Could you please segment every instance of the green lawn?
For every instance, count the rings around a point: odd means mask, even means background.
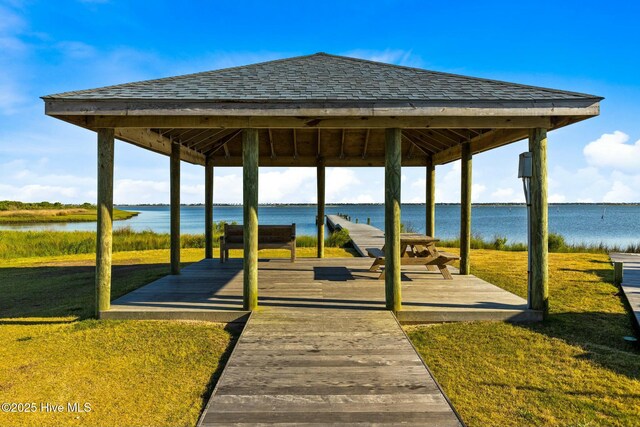
[[[94,304],[93,254],[3,259],[0,265],[0,402],[90,403],[92,411],[84,414],[0,413],[0,425],[98,425],[157,426],[194,425],[239,331],[206,322],[98,321],[91,318]],[[568,426],[638,425],[640,414],[640,354],[622,340],[622,336],[632,334],[630,319],[612,283],[612,269],[604,254],[550,254],[551,314],[545,324],[515,325],[500,323],[459,323],[407,328],[410,337],[469,426],[549,425]],[[117,297],[168,273],[168,250],[114,252],[113,297]],[[476,250],[472,251],[473,273],[523,297],[526,293],[526,253]],[[202,259],[203,249],[182,249],[184,264]],[[337,248],[326,248],[327,256],[352,256],[350,252]],[[262,251],[261,256],[289,256],[288,251]],[[314,256],[315,248],[298,248],[298,256]]]
[[[194,426],[210,394],[239,333],[238,329],[206,322],[162,321],[100,321],[92,319],[94,307],[94,254],[4,259],[0,265],[0,402],[35,403],[38,411],[29,413],[9,413],[0,411],[0,426]],[[112,296],[116,298],[168,273],[169,250],[134,251],[114,253]],[[91,411],[86,413],[42,413],[40,404],[47,403],[66,405],[70,403],[90,404]],[[185,265],[203,258],[203,249],[183,249],[182,256]],[[326,248],[327,256],[351,256],[349,252],[338,248]],[[288,251],[261,251],[261,256],[289,256]],[[298,248],[299,257],[315,255],[315,248]],[[232,251],[232,256],[238,256],[240,251]]]
[[[618,426],[640,425],[640,353],[621,338],[633,334],[630,318],[612,283],[612,269],[606,254],[550,254],[550,316],[543,324],[517,325],[501,323],[465,323],[407,327],[408,334],[468,426]],[[472,273],[488,281],[526,298],[526,253],[473,250],[472,255]]]

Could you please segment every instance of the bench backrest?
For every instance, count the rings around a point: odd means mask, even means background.
[[[258,225],[258,243],[282,243],[289,242],[295,239],[296,231],[295,223],[290,225]],[[243,242],[243,233],[244,229],[243,225],[224,224],[224,231],[225,241],[228,243],[238,243]]]

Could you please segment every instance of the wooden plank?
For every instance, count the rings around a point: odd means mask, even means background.
[[[530,129],[522,128],[524,129],[495,129],[477,136],[470,140],[471,146],[471,153],[476,154],[517,141],[527,138]],[[457,160],[461,158],[461,145],[456,145],[447,149],[438,152],[433,155],[433,161],[435,165],[445,164]]]
[[[548,214],[547,191],[547,142],[546,129],[535,129],[530,132],[529,141],[529,149],[532,153],[532,176],[530,181],[531,217],[530,239],[531,263],[530,305],[532,309],[542,311],[546,317],[548,310]]]
[[[460,274],[466,275],[470,274],[471,229],[472,181],[472,162],[471,145],[469,142],[461,143],[461,200],[460,223]]]
[[[111,299],[112,247],[113,182],[114,160],[114,129],[99,129],[97,133],[97,173],[98,183],[97,206],[97,230],[96,253],[96,276],[95,280],[96,294],[96,316],[102,311],[109,310]]]
[[[144,116],[247,117],[263,118],[268,117],[297,117],[320,121],[325,117],[347,117],[361,120],[369,118],[390,117],[424,118],[455,117],[483,117],[516,118],[521,117],[594,116],[599,114],[599,104],[600,98],[544,101],[534,100],[527,101],[519,100],[514,101],[498,100],[494,102],[465,100],[458,102],[447,102],[419,101],[386,103],[378,101],[324,101],[320,104],[311,102],[295,102],[274,104],[270,102],[226,102],[150,100],[75,100],[46,98],[45,103],[45,114],[53,116],[80,116],[85,115]],[[481,128],[490,126],[461,126]],[[211,125],[208,127],[225,127]]]
[[[170,268],[171,274],[176,275],[180,273],[180,183],[180,144],[173,141],[170,159]]]
[[[339,153],[335,155],[323,151],[319,157],[323,158],[327,167],[384,167],[385,160],[383,155],[369,155],[364,159],[359,155],[355,157],[347,156],[343,158],[339,158]],[[261,167],[316,167],[318,156],[300,155],[295,159],[291,156],[286,156],[280,155],[274,159],[269,156],[261,156],[260,161]],[[230,157],[216,154],[210,156],[215,166],[236,167],[242,166],[242,156],[231,153]],[[402,158],[402,166],[426,167],[427,163],[427,156],[415,156],[410,159],[406,158]]]
[[[337,115],[330,116],[301,114],[293,116],[280,115],[266,116],[200,115],[190,115],[186,112],[178,111],[169,115],[138,115],[134,113],[129,115],[88,115],[84,113],[79,114],[87,128],[93,129],[101,127],[113,127],[124,128],[128,127],[147,128],[169,127],[174,128],[257,128],[288,129],[297,128],[362,129],[373,128],[382,129],[396,127],[407,129],[442,128],[479,128],[502,129],[544,127],[552,128],[550,116],[536,115],[525,115],[521,116],[485,115],[486,111],[479,110],[476,115],[418,115],[406,116],[399,114],[387,116],[357,115],[353,116]],[[53,116],[64,119],[66,115],[53,114]]]
[[[130,128],[119,128],[115,129],[115,138],[125,141],[160,154],[171,155],[172,141],[168,138],[146,128]],[[201,153],[185,146],[180,146],[180,154],[181,160],[194,164],[204,165],[206,161],[206,157]]]
[[[386,267],[384,272],[385,278],[386,303],[388,309],[396,312],[401,310],[402,306],[401,298],[400,229],[401,179],[401,130],[397,128],[386,129],[385,154],[385,235]]]
[[[258,193],[259,144],[257,129],[245,129],[242,134],[243,142],[243,190],[244,254],[244,269],[243,306],[245,310],[255,310],[258,305]]]
[[[315,309],[288,311],[262,311],[254,313],[245,328],[228,362],[199,422],[200,426],[219,424],[252,423],[272,424],[277,423],[384,423],[461,426],[459,418],[391,314],[386,311],[342,310],[339,322],[332,311]],[[376,329],[362,333],[361,328],[371,322],[376,324]],[[291,328],[299,328],[300,332],[291,332]],[[362,359],[366,363],[351,363]],[[332,344],[338,342],[339,350]],[[385,363],[389,359],[395,363]]]
[[[213,166],[210,160],[208,160],[205,166],[205,258],[209,259],[213,257],[213,195],[214,175]]]
[[[376,317],[353,317],[347,309],[358,308],[367,313],[374,309],[384,310],[385,306],[385,292],[377,278],[380,273],[368,273],[372,258],[298,258],[293,271],[288,252],[283,252],[283,258],[259,261],[260,304],[270,310],[301,307],[327,310],[333,314],[328,317],[320,315],[317,319],[323,321],[314,327],[314,331],[334,332],[345,321],[362,331],[381,331]],[[248,312],[243,310],[243,263],[241,258],[232,258],[222,265],[217,259],[206,259],[182,269],[179,276],[166,276],[113,301],[111,310],[100,312],[103,317],[126,319],[183,319],[219,321],[238,321]],[[403,310],[397,315],[406,323],[486,320],[529,321],[540,320],[539,312],[528,310],[525,300],[473,276],[453,275],[453,280],[447,281],[437,272],[428,272],[423,268],[403,266]],[[304,323],[292,323],[288,320],[272,319],[273,325],[287,323],[288,332],[308,332]],[[377,349],[367,354],[391,355],[394,351]],[[348,349],[335,349],[334,354],[348,355]],[[297,352],[292,354],[313,356],[313,352]],[[272,331],[264,320],[264,332]],[[385,240],[382,235],[378,241],[381,248]],[[241,252],[232,252],[231,256],[242,257]]]
[[[637,331],[640,331],[640,254],[616,253],[611,253],[609,257],[616,263],[622,264],[623,272],[620,287],[624,295],[633,314],[634,325]]]

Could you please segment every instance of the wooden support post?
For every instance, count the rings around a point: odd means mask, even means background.
[[[319,160],[317,168],[317,258],[324,258],[325,218],[325,171],[324,160]]]
[[[433,165],[431,158],[429,158],[426,173],[426,234],[431,237],[435,236],[435,165]]]
[[[622,262],[613,262],[614,270],[614,283],[615,285],[620,286],[622,283],[624,279],[623,271],[624,263]]]
[[[258,192],[259,145],[257,129],[244,129],[242,133],[243,153],[243,209],[244,231],[244,270],[243,293],[243,305],[245,310],[253,310],[257,308],[258,304]]]
[[[531,288],[529,305],[532,309],[543,311],[545,318],[548,312],[548,214],[547,191],[547,144],[546,129],[537,128],[530,131],[529,140],[529,150],[532,154],[532,175],[530,184],[531,214],[530,248],[531,252]]]
[[[180,144],[172,141],[170,163],[170,270],[172,275],[176,275],[180,274]]]
[[[465,275],[470,274],[471,213],[472,201],[471,203],[472,189],[472,162],[471,147],[469,142],[465,142],[461,144],[461,199],[460,232],[460,274]]]
[[[401,129],[397,128],[386,129],[385,148],[385,274],[385,285],[386,307],[396,312],[401,310],[401,297],[400,230],[401,208]]]
[[[101,311],[110,310],[110,302],[112,254],[112,229],[113,195],[114,147],[114,128],[103,128],[97,130],[98,156],[97,179],[98,183],[97,194],[97,231],[96,254],[96,315],[99,316]]]
[[[213,258],[213,185],[214,177],[212,160],[207,159],[205,166],[205,258],[209,259]]]

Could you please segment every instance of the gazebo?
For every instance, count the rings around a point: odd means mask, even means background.
[[[213,257],[213,167],[243,166],[244,251],[243,278],[244,309],[253,311],[258,305],[257,211],[258,207],[258,166],[317,167],[318,184],[318,258],[324,255],[325,167],[385,167],[385,238],[386,256],[385,291],[387,308],[394,311],[402,310],[400,264],[400,220],[401,166],[426,168],[426,232],[435,235],[435,167],[461,159],[461,274],[468,274],[471,233],[472,156],[528,137],[532,160],[530,249],[531,261],[529,307],[546,313],[548,304],[547,219],[547,132],[598,115],[600,97],[578,93],[437,72],[326,54],[317,54],[207,72],[44,96],[46,114],[98,133],[98,218],[96,280],[98,314],[110,308],[114,147],[115,138],[170,157],[171,243],[171,274],[180,274],[180,161],[205,166],[205,258]]]

